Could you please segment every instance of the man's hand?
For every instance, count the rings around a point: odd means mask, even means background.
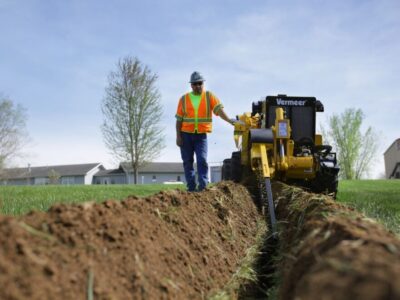
[[[236,122],[237,124],[237,120],[234,118],[233,118],[229,120],[229,123],[234,126],[235,124]]]
[[[176,144],[179,148],[180,147],[183,145],[182,134],[181,136],[182,121],[178,121],[177,119],[176,124]]]
[[[183,141],[181,135],[177,135],[176,141],[176,145],[179,147],[181,147],[183,145]]]

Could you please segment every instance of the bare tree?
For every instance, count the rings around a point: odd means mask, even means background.
[[[61,176],[58,172],[53,169],[52,169],[48,172],[49,184],[54,185],[56,185],[60,183],[60,180]]]
[[[161,96],[156,86],[157,75],[153,73],[136,58],[132,57],[125,57],[118,62],[117,66],[117,70],[110,73],[102,105],[102,109],[104,120],[102,127],[103,137],[108,148],[115,154],[118,159],[126,160],[130,162],[133,170],[135,184],[137,183],[138,175],[138,169],[146,163],[150,162],[156,158],[164,147],[164,137],[160,123],[162,116]]]
[[[4,168],[11,160],[21,154],[23,148],[29,140],[29,137],[26,128],[26,118],[27,120],[26,110],[20,105],[16,105],[10,100],[1,96],[0,97],[0,170]]]
[[[378,149],[379,141],[379,137],[375,131],[370,127],[368,127],[364,134],[361,131],[361,127],[364,117],[364,115],[361,109],[349,108],[339,115],[333,115],[328,119],[329,129],[327,132],[322,126],[322,131],[327,138],[328,142],[336,149],[338,157],[338,161],[340,168],[340,177],[344,179],[360,179],[362,176],[367,175],[373,164]]]

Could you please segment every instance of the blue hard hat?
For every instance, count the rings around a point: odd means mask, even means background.
[[[190,77],[190,83],[201,82],[205,81],[205,80],[199,72],[196,71],[192,73]]]

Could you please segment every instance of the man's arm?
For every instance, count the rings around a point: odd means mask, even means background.
[[[218,112],[218,114],[221,118],[227,122],[232,125],[234,125],[234,123],[233,119],[230,119],[224,111],[223,108],[220,108]]]
[[[177,146],[181,147],[183,144],[181,133],[182,121],[178,121],[177,119],[176,124],[176,142]]]
[[[230,119],[227,115],[223,109],[223,106],[219,100],[213,93],[209,92],[208,92],[210,96],[210,100],[211,108],[212,109],[214,114],[221,117],[221,118],[227,122],[232,125],[234,125],[235,121],[234,119]]]

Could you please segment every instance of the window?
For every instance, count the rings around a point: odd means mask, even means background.
[[[177,177],[177,181],[181,181],[181,176],[179,174]]]
[[[75,177],[71,176],[64,176],[66,177],[61,177],[61,184],[66,185],[76,184],[75,183]]]
[[[153,175],[152,178],[152,182],[156,182],[156,175]]]
[[[48,184],[49,181],[48,178],[43,177],[39,177],[34,179],[34,184],[37,185],[44,185]]]

